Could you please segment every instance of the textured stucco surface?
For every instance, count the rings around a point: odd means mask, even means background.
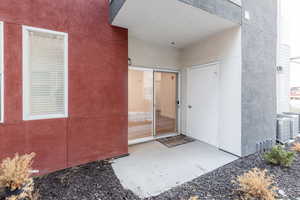
[[[229,20],[235,23],[240,24],[241,24],[242,13],[241,12],[241,7],[238,5],[230,1],[226,0],[177,0],[188,4],[189,4],[193,6],[204,10],[210,13],[221,17]]]
[[[241,12],[241,8],[239,5],[228,0],[177,0],[182,2],[204,10],[210,13],[224,18],[234,22],[235,23],[241,24],[242,13]],[[110,5],[110,23],[112,23],[114,18],[122,7],[125,2],[125,0],[112,0],[111,4]]]
[[[270,139],[275,140],[276,132],[276,123],[275,119],[276,115],[276,56],[277,30],[277,0],[244,0],[242,3],[244,12],[246,9],[250,14],[250,20],[243,19],[242,28],[242,154],[247,155],[256,151],[256,143],[259,142]]]
[[[109,21],[111,24],[118,13],[119,11],[122,7],[126,0],[111,0],[109,12],[110,12]]]
[[[0,21],[4,21],[5,64],[4,68],[5,80],[5,123],[0,125],[0,160],[7,156],[11,156],[15,153],[37,152],[34,168],[39,169],[42,174],[52,171],[91,161],[117,156],[128,153],[127,134],[127,117],[128,113],[127,104],[127,90],[128,68],[127,64],[128,52],[128,41],[127,30],[113,27],[109,23],[109,9],[108,0],[91,0],[87,1],[79,0],[1,0],[0,7]],[[22,25],[25,25],[57,31],[68,32],[69,38],[69,117],[65,119],[58,119],[27,121],[23,121],[22,116]]]

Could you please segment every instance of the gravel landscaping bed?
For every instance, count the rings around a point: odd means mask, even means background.
[[[181,200],[187,199],[192,196],[198,196],[200,200],[210,199],[219,200],[231,200],[242,199],[239,195],[231,182],[236,177],[253,168],[267,169],[274,176],[280,190],[281,190],[279,195],[280,199],[300,200],[300,154],[297,152],[295,160],[292,166],[288,168],[270,165],[264,161],[261,154],[255,154],[242,158],[195,179],[189,182],[165,192],[156,197],[148,198],[148,200]]]
[[[147,199],[150,200],[159,200],[176,199],[180,200],[183,199],[187,199],[191,196],[198,196],[201,200],[208,199],[225,200],[238,199],[242,199],[235,191],[235,189],[231,182],[235,177],[242,174],[255,167],[259,168],[266,169],[274,175],[278,184],[278,186],[289,198],[281,196],[282,199],[292,199],[290,200],[299,199],[296,197],[300,197],[300,160],[298,154],[297,159],[291,168],[284,168],[272,166],[268,165],[264,162],[259,154],[255,154],[236,161],[220,168],[214,171],[204,175],[180,186],[172,189],[158,196]]]
[[[255,167],[264,169],[265,168],[275,176],[278,186],[285,194],[280,199],[300,200],[300,154],[297,154],[295,161],[290,168],[279,167],[266,164],[263,160],[261,154],[257,154],[239,159],[231,163],[211,172],[197,178],[189,182],[165,192],[155,197],[148,198],[147,200],[187,200],[192,196],[198,196],[200,200],[211,199],[220,200],[241,199],[231,182],[237,176]],[[102,161],[92,163],[69,169],[67,169],[42,177],[36,179],[36,186],[43,200],[59,200],[73,199],[88,200],[135,200],[140,199],[130,191],[124,189],[115,175],[110,164]]]
[[[42,200],[138,200],[140,199],[130,191],[124,189],[121,185],[118,179],[115,175],[113,170],[110,164],[104,161],[99,161],[76,167],[60,171],[41,177],[35,179],[36,188]]]

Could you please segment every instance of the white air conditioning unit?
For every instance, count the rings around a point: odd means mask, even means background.
[[[282,117],[278,117],[277,120],[277,141],[283,144],[289,142],[291,129],[291,120],[288,118]]]

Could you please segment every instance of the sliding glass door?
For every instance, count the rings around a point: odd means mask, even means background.
[[[133,140],[150,137],[154,136],[153,135],[153,70],[137,69],[129,69],[128,80],[128,111],[129,109],[128,118],[128,139]]]
[[[178,74],[174,72],[169,72],[157,71],[152,69],[142,68],[132,68],[129,69],[128,78],[128,137],[129,141],[144,140],[150,140],[154,138],[177,133],[177,117],[178,113],[177,104],[178,95],[177,91],[178,83]]]
[[[167,72],[154,72],[154,89],[155,93],[154,97],[155,97],[154,103],[155,121],[155,130],[156,136],[173,133],[177,132],[177,79],[177,73]]]

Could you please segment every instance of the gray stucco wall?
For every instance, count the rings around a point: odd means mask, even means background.
[[[195,7],[200,8],[210,13],[224,18],[239,24],[241,24],[241,7],[235,3],[234,3],[230,0],[177,0],[186,3]],[[110,23],[112,23],[115,17],[126,0],[112,0],[110,4]]]
[[[243,13],[247,10],[250,14],[250,20],[243,18],[242,25],[242,155],[244,156],[255,152],[262,145],[258,142],[264,142],[268,143],[270,140],[275,141],[276,133],[276,54],[277,32],[277,0],[243,0]]]
[[[224,18],[238,24],[241,24],[241,7],[238,5],[229,0],[177,0],[183,2],[206,11],[210,13]]]
[[[112,23],[114,19],[117,15],[119,11],[122,7],[126,0],[111,0],[110,5],[109,11],[110,13],[109,17],[109,21],[112,25]]]

